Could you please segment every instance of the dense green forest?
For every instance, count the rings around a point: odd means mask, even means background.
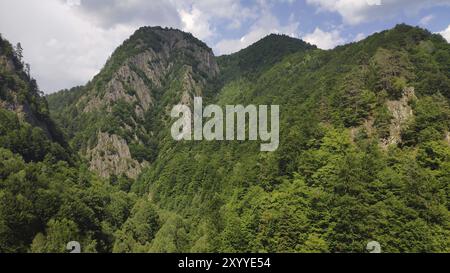
[[[295,38],[272,34],[236,54],[215,57],[206,45],[189,34],[171,29],[143,27],[115,51],[101,72],[87,84],[44,97],[22,62],[20,49],[0,38],[0,252],[65,252],[66,242],[79,241],[84,252],[364,252],[368,241],[379,241],[384,252],[450,252],[450,45],[440,36],[416,27],[399,25],[392,29],[377,33],[362,41],[324,51]],[[205,102],[221,105],[280,105],[280,148],[274,153],[260,152],[258,142],[233,141],[175,142],[170,135],[170,108],[180,102],[191,105],[194,96],[202,96]]]

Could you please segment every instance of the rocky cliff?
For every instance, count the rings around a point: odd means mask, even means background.
[[[191,35],[178,30],[155,27],[145,27],[140,29],[120,46],[112,55],[101,72],[81,90],[79,96],[70,103],[70,110],[77,114],[75,120],[77,133],[74,134],[73,140],[80,153],[89,160],[91,169],[105,177],[124,174],[131,178],[136,178],[142,168],[154,159],[158,153],[157,140],[161,128],[154,124],[164,121],[164,115],[170,110],[168,106],[181,102],[189,104],[194,95],[201,96],[210,81],[218,75],[219,69],[211,49]],[[59,98],[58,94],[49,97],[50,105],[56,105]],[[66,128],[73,125],[62,122],[62,126]]]

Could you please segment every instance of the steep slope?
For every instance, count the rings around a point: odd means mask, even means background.
[[[219,105],[232,104],[280,105],[281,113],[280,149],[273,153],[260,153],[258,142],[188,142],[166,145],[156,160],[133,186],[134,191],[151,197],[162,208],[176,212],[185,220],[176,225],[163,226],[161,230],[170,229],[175,234],[183,229],[190,234],[188,243],[171,251],[278,252],[361,252],[369,240],[378,240],[387,252],[449,251],[449,213],[448,209],[450,148],[445,139],[450,126],[449,96],[450,92],[449,76],[450,46],[442,37],[421,29],[399,24],[395,29],[375,34],[363,41],[336,48],[330,51],[314,50],[300,51],[287,56],[268,68],[261,61],[249,66],[252,71],[251,76],[230,76],[213,101]],[[151,251],[170,251],[163,245],[179,243],[177,236],[163,237],[158,234],[150,247]],[[227,62],[223,59],[244,59],[249,52],[239,52],[236,56],[222,56],[222,71],[240,70],[239,62]]]
[[[299,40],[285,36],[271,35],[233,56],[224,56],[216,59],[209,48],[191,35],[177,30],[154,27],[145,27],[140,29],[115,51],[102,70],[94,79],[85,86],[62,91],[47,97],[53,117],[65,131],[73,146],[84,157],[90,161],[90,169],[105,177],[126,175],[131,178],[136,178],[144,167],[155,160],[162,142],[167,135],[168,118],[171,107],[178,103],[191,104],[194,95],[212,99],[222,85],[235,76],[250,75],[269,68],[285,56],[295,52],[315,49],[316,48]],[[217,62],[221,63],[223,71],[220,75]],[[260,63],[259,55],[265,55],[264,62]]]
[[[161,127],[157,124],[171,108],[166,108],[180,102],[189,104],[194,95],[202,95],[207,87],[209,81],[218,75],[218,67],[210,48],[190,35],[177,30],[146,27],[140,29],[113,53],[103,69],[87,86],[49,96],[48,100],[55,113],[55,117],[66,130],[75,148],[90,161],[90,168],[105,177],[125,175],[131,178],[136,178],[142,168],[155,159],[158,153],[158,141]],[[67,105],[64,116],[59,114],[63,104]],[[70,117],[61,121],[61,116]]]
[[[132,186],[132,192],[157,205],[164,221],[156,232],[153,228],[150,237],[141,238],[136,217],[130,217],[117,233],[113,250],[119,252],[141,251],[162,252],[362,252],[369,241],[376,240],[381,243],[385,252],[448,252],[450,248],[449,204],[450,152],[449,134],[450,122],[450,46],[444,39],[425,30],[404,25],[399,25],[393,29],[375,34],[362,41],[324,52],[296,39],[273,35],[238,53],[217,58],[218,68],[209,50],[191,36],[177,31],[146,27],[139,31],[118,49],[101,73],[85,87],[63,92],[49,97],[51,108],[57,110],[54,115],[64,127],[74,147],[90,160],[90,168],[105,175],[124,173],[133,178],[143,169],[142,174]],[[194,94],[204,96],[207,102],[223,105],[232,104],[280,105],[280,148],[274,153],[260,153],[258,142],[227,141],[223,142],[175,142],[170,136],[169,109],[180,101],[189,105]],[[145,59],[143,49],[167,44],[167,33],[177,33],[205,51],[188,62],[184,53],[174,55],[174,65],[161,65],[169,69],[145,70],[133,56]],[[137,147],[142,157],[127,153],[126,147]],[[142,165],[122,164],[120,156],[131,162],[142,160]],[[207,74],[200,73],[202,67],[210,67]],[[128,83],[122,74],[132,74]],[[141,68],[133,75],[133,64]],[[142,110],[145,114],[143,119],[138,116]],[[57,106],[62,101],[67,107]]]
[[[21,58],[22,52],[21,48],[15,49],[8,41],[4,40],[0,36],[0,115],[1,119],[0,136],[0,147],[6,148],[22,155],[26,161],[39,161],[44,159],[48,155],[60,159],[67,160],[72,157],[68,153],[68,146],[61,133],[50,118],[47,102],[39,90],[36,81],[30,77],[29,72],[25,72],[26,64],[22,62]]]
[[[15,48],[0,36],[0,253],[57,252],[67,252],[66,247],[68,242],[75,240],[81,243],[83,252],[112,252],[115,231],[119,229],[129,216],[146,211],[144,216],[153,217],[156,222],[147,229],[156,229],[158,225],[158,216],[149,202],[140,201],[139,206],[132,211],[136,201],[135,195],[125,193],[129,188],[128,180],[119,179],[113,186],[91,173],[76,154],[69,148],[60,131],[49,117],[47,102],[38,88],[35,80],[30,77],[28,67],[21,60],[22,51],[20,47]],[[146,232],[147,238],[151,238],[151,232]]]

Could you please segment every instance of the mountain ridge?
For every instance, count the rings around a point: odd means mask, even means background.
[[[91,141],[99,154],[110,146],[117,152],[127,144],[133,160],[133,139],[127,126],[145,125],[134,153],[149,163],[130,184],[130,191],[144,199],[149,199],[166,218],[150,243],[139,239],[128,225],[122,226],[114,243],[114,251],[191,252],[360,252],[370,238],[376,238],[387,252],[448,251],[448,191],[449,134],[450,54],[449,44],[441,37],[416,27],[399,25],[394,28],[370,36],[364,40],[325,51],[289,38],[283,40],[287,46],[282,55],[263,53],[276,52],[277,36],[272,36],[234,55],[217,57],[218,72],[206,76],[181,52],[181,70],[172,70],[156,94],[154,108],[143,122],[125,121],[134,114],[127,110],[127,103],[117,103],[113,116],[124,117],[118,122],[107,119],[106,127],[97,127],[83,138],[74,138],[71,142],[86,145],[88,137],[100,139],[101,144]],[[183,102],[190,105],[193,95],[202,95],[207,103],[222,105],[232,104],[280,105],[280,147],[275,153],[259,153],[258,142],[174,142],[170,136],[168,112],[173,105]],[[114,173],[108,178],[113,183],[118,180]],[[64,117],[75,111],[69,107]],[[96,124],[87,119],[80,124]],[[115,124],[119,130],[108,131]],[[53,98],[52,106],[60,101]],[[99,137],[97,128],[104,130]]]
[[[124,99],[129,103],[137,103],[139,108],[134,111],[136,115],[143,115],[157,98],[147,95],[155,92],[164,87],[161,78],[166,73],[165,69],[171,69],[169,51],[178,46],[187,49],[180,53],[188,64],[186,74],[175,78],[185,77],[181,89],[192,90],[181,95],[180,101],[171,101],[172,105],[179,102],[190,104],[192,99],[192,94],[210,96],[209,92],[213,89],[219,89],[206,82],[211,78],[217,77],[219,73],[219,68],[211,49],[206,44],[195,38],[190,34],[175,29],[156,27],[142,27],[116,49],[102,71],[89,81],[86,86],[64,91],[64,96],[72,96],[74,100],[65,105],[78,110],[72,110],[72,116],[81,111],[83,115],[93,110],[107,106],[107,112],[113,112],[112,106],[117,100]],[[94,155],[96,163],[90,168],[100,170],[102,176],[109,176],[112,169],[114,175],[121,175],[127,169],[126,165],[142,166],[136,168],[132,167],[128,175],[135,178],[142,167],[147,163],[150,156],[144,154],[153,153],[149,151],[143,151],[142,141],[138,140],[136,144],[141,149],[136,152],[138,158],[147,157],[140,163],[136,161],[132,151],[121,140],[122,136],[115,140],[108,140],[109,136],[98,137],[104,140],[102,146],[112,145],[116,151],[121,150],[119,158],[126,157],[128,162],[118,162],[114,159],[97,160],[102,156]],[[316,48],[298,40],[282,35],[276,35],[272,34],[251,46],[256,47],[266,41],[270,43],[280,42],[283,50],[267,63],[266,67],[280,60],[284,56],[297,50],[307,50]],[[57,98],[59,104],[59,93],[46,96],[54,110],[51,112],[64,111],[60,106],[53,103],[53,98]],[[92,157],[91,152],[85,144],[74,144],[85,156]],[[198,47],[201,58],[199,62],[190,60],[192,54],[196,54],[191,47]],[[152,62],[152,67],[147,68],[144,60],[153,58],[153,63],[163,59],[162,66],[155,66]],[[124,85],[123,80],[130,75],[134,75],[130,82],[135,86]],[[60,124],[64,128],[78,123],[68,119],[64,124]],[[66,133],[77,142],[86,142],[86,140],[78,140],[76,135]],[[121,79],[114,79],[113,75],[118,73],[122,74]],[[101,164],[106,160],[113,160],[113,166],[109,164]],[[107,130],[103,125],[99,125],[97,129],[101,131]],[[83,131],[80,126],[69,131]],[[111,90],[99,95],[100,90]],[[237,54],[246,54],[245,50]],[[86,123],[81,121],[79,126]],[[129,115],[133,111],[127,110]],[[233,73],[240,72],[234,69]],[[162,56],[156,57],[160,52]],[[96,122],[92,119],[89,123]],[[200,58],[194,56],[194,60]],[[89,96],[93,97],[86,101]],[[256,56],[252,56],[253,61]],[[127,62],[132,64],[127,66]],[[178,96],[175,91],[174,96]]]
[[[150,133],[144,125],[149,118],[145,116],[154,105],[160,99],[168,101],[173,99],[171,95],[163,94],[161,90],[170,90],[174,84],[182,86],[183,91],[180,100],[187,104],[194,93],[200,95],[199,90],[210,77],[214,77],[218,72],[218,67],[213,59],[212,50],[191,35],[177,30],[157,27],[145,27],[138,30],[117,49],[100,73],[85,87],[81,89],[83,93],[75,103],[74,108],[92,122],[100,123],[91,129],[98,132],[96,139],[79,139],[82,143],[81,152],[91,158],[91,169],[99,170],[102,176],[107,176],[111,174],[120,175],[125,171],[129,177],[136,178],[141,168],[145,166],[152,159],[154,151],[150,151],[144,147],[144,143],[151,146],[153,141],[147,137]],[[104,116],[95,113],[102,109],[111,114],[109,123],[101,124]],[[106,146],[112,146],[112,154],[108,154],[105,159],[102,154]],[[92,144],[97,140],[102,140],[98,143],[100,148],[92,150]],[[80,121],[79,131],[82,131],[84,122]],[[130,148],[125,142],[135,142]],[[116,114],[120,115],[120,120],[116,120]],[[118,158],[113,150],[119,154]]]

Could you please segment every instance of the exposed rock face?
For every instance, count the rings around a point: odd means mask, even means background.
[[[373,135],[376,130],[374,127],[374,121],[373,117],[369,117],[368,119],[364,120],[364,122],[361,126],[355,127],[350,128],[350,137],[352,142],[354,142],[359,131],[360,133],[362,129],[363,130],[367,133],[368,136],[373,136]]]
[[[104,90],[94,97],[84,97],[87,103],[83,111],[88,112],[94,111],[102,107],[106,106],[109,112],[113,104],[120,100],[124,100],[129,103],[136,104],[135,113],[140,115],[144,112],[149,110],[155,101],[154,90],[162,87],[168,75],[180,61],[179,55],[188,55],[197,62],[195,68],[190,64],[181,62],[185,72],[183,78],[183,90],[181,90],[181,102],[187,102],[186,96],[192,94],[201,95],[201,91],[207,80],[198,76],[195,82],[194,75],[200,73],[212,77],[218,76],[219,68],[212,52],[209,48],[205,48],[187,40],[186,33],[175,30],[165,30],[157,28],[151,30],[161,36],[161,48],[157,52],[152,48],[148,48],[143,52],[134,56],[129,57],[120,68],[116,71]]]
[[[198,85],[193,78],[192,67],[187,66],[184,74],[182,80],[182,86],[183,84],[181,99],[180,103],[186,105],[192,105],[194,96],[201,96],[202,94],[202,86]]]
[[[1,55],[0,58],[0,66],[3,71],[8,72],[12,72],[16,69],[14,64],[11,59],[6,57],[6,56]]]
[[[393,100],[387,101],[387,106],[393,117],[391,121],[390,130],[390,134],[388,138],[382,140],[382,145],[386,147],[390,145],[397,144],[401,142],[401,135],[402,129],[408,122],[413,116],[413,110],[409,104],[411,100],[416,99],[414,87],[404,88],[402,96],[399,100]]]
[[[130,68],[134,66],[141,70],[156,87],[160,87],[160,77],[156,77],[155,74],[160,72],[160,70],[149,70],[151,69],[143,64],[146,62],[150,62],[151,59],[146,52],[130,59],[127,63],[120,67],[118,71],[114,74],[112,79],[108,82],[104,91],[100,96],[96,96],[92,98],[86,96],[87,104],[83,111],[84,112],[91,112],[106,107],[107,111],[111,113],[111,108],[117,101],[122,100],[126,101],[128,103],[137,105],[136,106],[135,110],[136,114],[141,115],[143,111],[147,111],[153,102],[151,86],[147,86],[143,79],[134,71]]]
[[[125,174],[132,178],[136,177],[148,162],[134,159],[129,145],[145,145],[146,141],[159,132],[150,132],[144,124],[148,123],[148,115],[156,106],[169,112],[173,105],[164,105],[175,100],[182,103],[190,105],[194,96],[201,96],[209,79],[216,77],[219,73],[219,68],[211,49],[188,34],[177,30],[157,28],[141,28],[115,52],[102,71],[86,88],[84,95],[75,103],[79,112],[87,116],[96,116],[96,119],[102,119],[109,115],[115,117],[115,107],[120,103],[123,108],[124,103],[132,109],[133,114],[125,113],[127,122],[122,122],[117,128],[131,138],[120,137],[120,133],[110,131],[106,133],[104,128],[96,128],[98,133],[95,146],[89,145],[80,153],[91,161],[91,170],[97,171],[102,177],[108,177],[112,174],[118,175]],[[164,96],[168,89],[171,93],[170,97]]]
[[[129,148],[126,141],[118,136],[99,132],[97,139],[97,144],[94,148],[90,149],[86,152],[86,156],[90,159],[90,169],[95,171],[103,177],[109,177],[113,174],[118,176],[124,174],[131,178],[135,178],[139,175],[141,168],[145,166],[145,164],[141,164],[132,158]]]

